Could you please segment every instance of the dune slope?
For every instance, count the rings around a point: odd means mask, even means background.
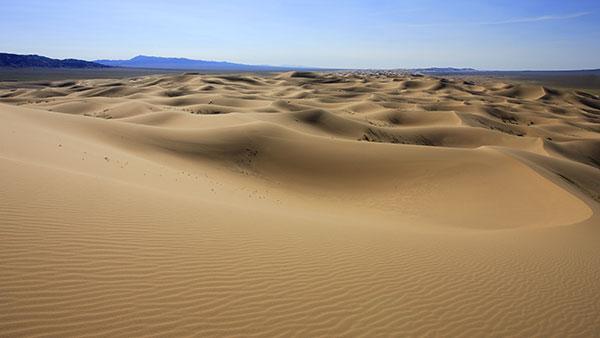
[[[178,336],[194,334],[204,336],[590,336],[600,332],[600,216],[600,98],[583,92],[495,82],[476,83],[410,75],[285,73],[274,75],[210,75],[186,74],[111,80],[89,80],[0,84],[0,336]]]

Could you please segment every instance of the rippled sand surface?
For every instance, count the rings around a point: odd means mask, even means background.
[[[594,336],[600,332],[600,98],[582,91],[553,89],[541,86],[387,74],[293,73],[270,75],[166,75],[114,80],[0,83],[0,336],[9,336],[301,336]]]

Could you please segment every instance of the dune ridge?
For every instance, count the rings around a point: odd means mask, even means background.
[[[133,78],[0,83],[0,336],[177,336],[194,334],[205,336],[593,336],[600,331],[600,247],[596,244],[600,231],[600,97],[580,91],[560,90],[542,86],[494,81],[477,82],[405,74],[292,72],[272,75],[186,73]]]

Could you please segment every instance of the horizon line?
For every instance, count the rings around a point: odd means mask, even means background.
[[[237,65],[280,68],[295,69],[336,70],[359,71],[372,71],[383,70],[387,71],[400,70],[442,69],[450,69],[480,72],[525,72],[529,71],[544,72],[557,72],[580,71],[593,71],[600,70],[600,66],[589,68],[572,68],[550,69],[534,69],[530,68],[508,69],[497,69],[477,68],[469,66],[436,66],[404,67],[358,67],[354,68],[321,66],[308,66],[298,65],[294,66],[286,65],[258,64],[220,60],[200,59],[194,59],[189,57],[179,56],[163,56],[143,54],[138,54],[128,59],[80,59],[71,57],[65,58],[56,58],[36,53],[24,54],[5,52],[0,51],[0,53],[25,56],[37,56],[60,60],[78,60],[97,63],[97,61],[128,61],[140,56],[167,59],[176,59],[194,61],[212,62],[219,63],[228,63]],[[141,67],[128,67],[110,66],[116,68],[137,68],[144,69]],[[174,70],[178,70],[177,68],[158,68],[156,69]],[[180,70],[187,70],[182,67]]]

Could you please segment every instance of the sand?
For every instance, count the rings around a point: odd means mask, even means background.
[[[159,75],[139,78],[0,83],[0,336],[301,336],[595,336],[600,330],[600,98],[584,92],[494,81],[477,83],[411,75],[286,73],[273,75]]]

